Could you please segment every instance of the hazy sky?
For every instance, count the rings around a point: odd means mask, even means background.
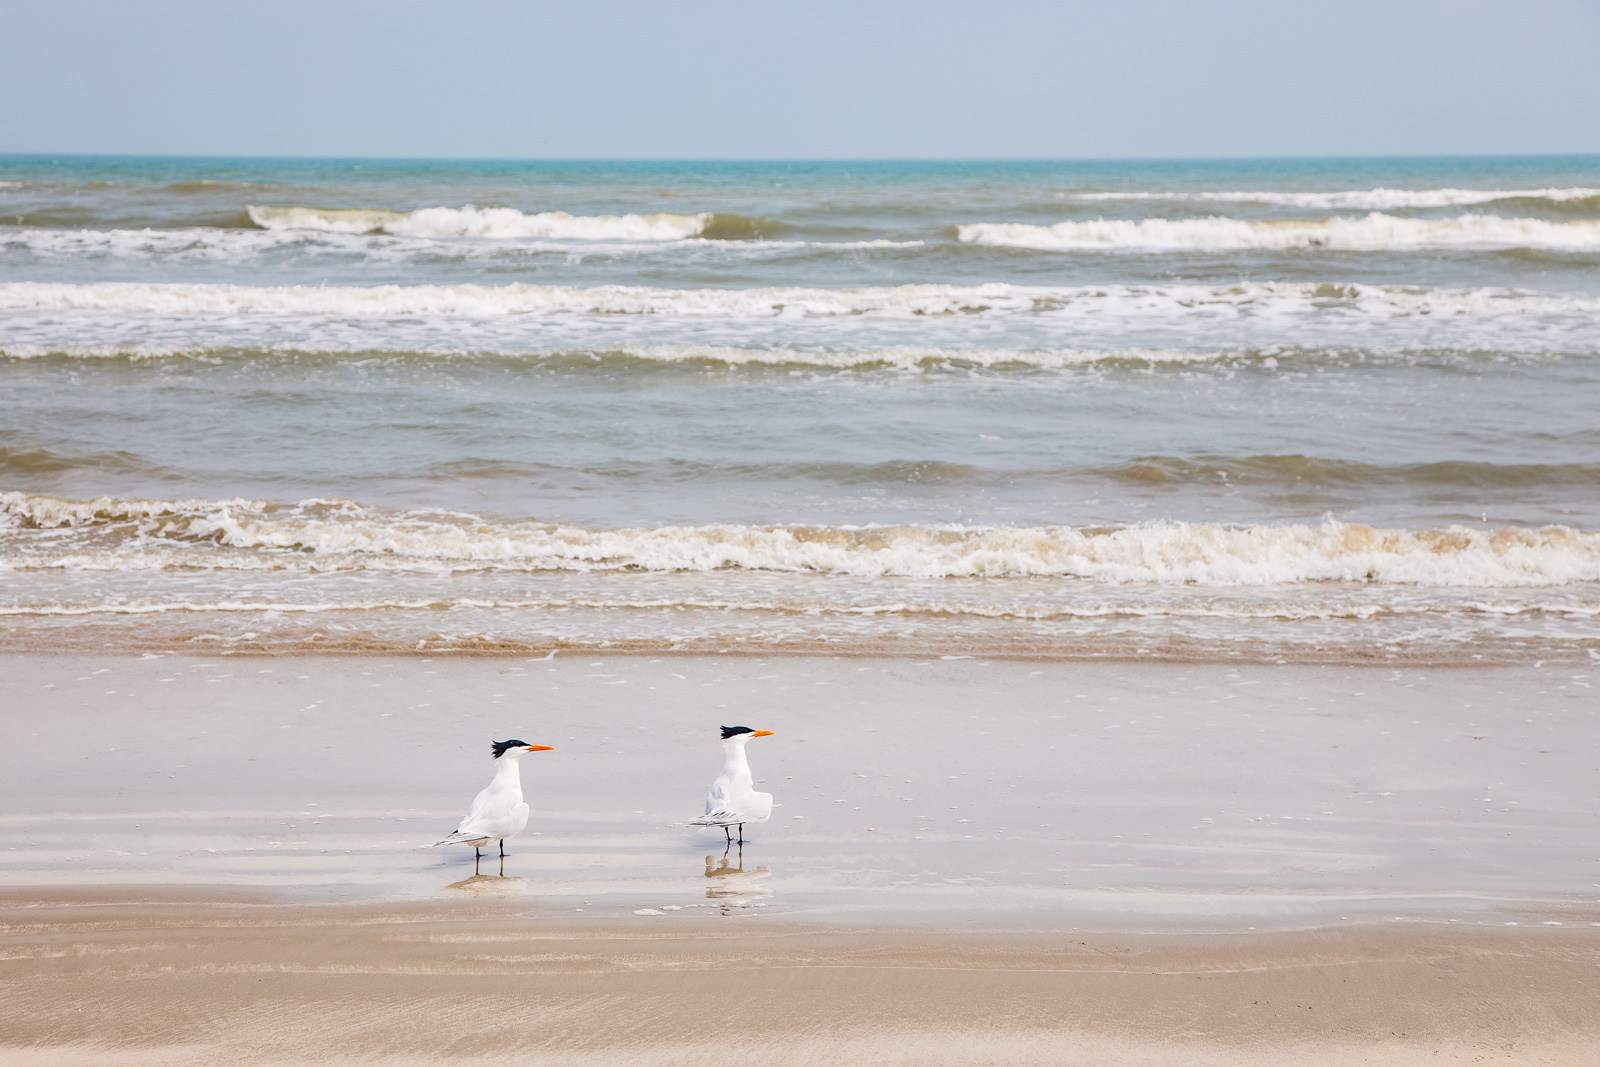
[[[1221,0],[1085,2],[894,0],[775,2],[427,2],[346,0],[0,0],[0,152],[644,158],[1075,157],[1600,152],[1600,0]]]

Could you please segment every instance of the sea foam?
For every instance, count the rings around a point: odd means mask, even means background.
[[[427,316],[490,318],[511,315],[615,315],[743,319],[844,317],[870,315],[911,318],[1081,311],[1095,316],[1164,313],[1193,317],[1331,309],[1371,316],[1485,316],[1542,314],[1600,315],[1600,297],[1503,288],[1439,289],[1408,286],[1310,283],[1242,283],[1231,285],[1110,285],[1086,287],[1021,286],[998,283],[971,286],[926,284],[848,289],[793,287],[734,289],[682,289],[609,285],[584,288],[513,283],[508,285],[248,286],[222,284],[0,282],[0,311],[97,312],[175,316],[277,315],[352,318]]]
[[[643,315],[697,317],[765,318],[779,316],[834,316],[876,313],[931,315],[1000,310],[1033,310],[1038,294],[1029,289],[998,284],[977,286],[921,285],[841,290],[797,287],[744,289],[670,289],[635,286],[578,287],[513,284],[504,286],[458,285],[374,286],[252,286],[128,283],[0,283],[0,309],[96,310],[177,315],[223,315],[258,314],[381,317],[404,315],[498,316],[503,315]]]
[[[958,240],[968,244],[1048,250],[1176,250],[1321,249],[1351,251],[1470,248],[1522,248],[1571,251],[1600,250],[1600,221],[1552,222],[1537,219],[1468,214],[1445,220],[1405,218],[1374,212],[1360,218],[1258,221],[1218,217],[1170,219],[1065,221],[1048,226],[1019,223],[971,223],[957,227]]]
[[[1543,200],[1558,204],[1600,197],[1600,188],[1585,187],[1481,190],[1453,188],[1429,189],[1405,189],[1380,187],[1366,190],[1312,191],[1102,191],[1059,194],[1060,199],[1091,202],[1121,201],[1214,202],[1254,203],[1316,208],[1366,210],[1418,209],[1486,204],[1510,200]]]
[[[1600,582],[1600,535],[1564,526],[1406,530],[1343,522],[1240,526],[1169,521],[1102,529],[1065,526],[773,525],[732,524],[599,529],[453,513],[388,511],[341,501],[307,501],[290,507],[254,501],[69,500],[11,492],[0,495],[0,569],[148,570],[168,567],[308,571],[604,571],[705,572],[736,570],[876,577],[941,578],[1062,578],[1114,584],[1143,583],[1214,586],[1268,586],[1313,582],[1366,583],[1479,588],[1547,586]]]
[[[714,254],[731,263],[740,264],[817,252],[850,252],[921,247],[926,241],[885,239],[812,241],[748,237],[718,238],[706,233],[676,239],[659,227],[643,236],[631,236],[629,227],[617,227],[622,236],[611,236],[594,227],[581,237],[504,235],[488,240],[447,240],[434,236],[358,230],[359,220],[346,232],[336,229],[239,229],[208,227],[161,229],[0,229],[0,252],[18,253],[62,263],[80,263],[102,260],[249,264],[265,258],[288,258],[306,264],[321,257],[346,262],[353,257],[388,266],[431,266],[443,260],[501,262],[545,255],[567,258],[579,251],[619,258],[662,254],[664,249],[692,248],[696,255]]]
[[[265,230],[302,230],[349,234],[387,234],[397,236],[448,238],[535,238],[596,240],[669,241],[693,237],[701,233],[713,219],[712,212],[689,215],[667,213],[588,216],[575,216],[563,211],[527,213],[512,208],[432,207],[406,212],[377,209],[335,209],[251,205],[247,210],[253,223]]]

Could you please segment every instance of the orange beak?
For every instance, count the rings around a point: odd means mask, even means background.
[[[549,751],[553,750],[553,746],[535,745],[529,745],[526,750],[530,752],[545,751]]]
[[[774,735],[774,731],[764,730],[757,730],[752,732],[752,737],[770,736]]]

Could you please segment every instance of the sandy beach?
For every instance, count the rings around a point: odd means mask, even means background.
[[[1239,1064],[1593,1063],[1600,1039],[1594,1007],[1600,931],[1589,929],[1371,929],[1250,935],[974,934],[699,920],[675,929],[528,915],[515,903],[460,900],[401,906],[285,906],[241,895],[99,889],[91,891],[8,891],[0,896],[3,1060],[21,1067],[76,1064],[151,1065],[338,1063],[417,1064],[687,1064],[739,1058],[776,1065]]]
[[[0,758],[1,1031],[6,1064],[413,1063],[686,1063],[739,1055],[777,1064],[1197,1064],[1482,1062],[1584,1064],[1600,1050],[1593,1008],[1600,981],[1600,858],[1594,854],[1596,721],[1583,670],[1362,668],[806,658],[133,657],[10,656],[0,701],[34,710]],[[491,861],[474,879],[470,851],[419,850],[448,830],[488,772],[487,739],[505,733],[556,746],[523,766],[533,817],[499,877]],[[726,719],[777,731],[750,758],[781,807],[726,855],[718,831],[685,827],[719,758],[714,726]]]

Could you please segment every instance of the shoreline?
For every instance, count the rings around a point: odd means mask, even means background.
[[[707,907],[759,911],[771,921],[1005,930],[1279,930],[1396,920],[1475,924],[1600,921],[1592,752],[1600,739],[1589,672],[1566,665],[1461,668],[954,660],[872,657],[590,656],[543,659],[432,657],[8,656],[0,693],[17,742],[0,753],[0,890],[42,885],[253,888],[312,901],[414,902],[452,896],[472,871],[471,852],[423,848],[449,832],[489,774],[488,740],[507,736],[555,746],[522,766],[531,823],[509,847],[504,882],[469,887],[594,917]],[[750,828],[737,854],[716,833],[688,826],[721,759],[715,727],[732,722],[778,732],[751,753],[759,784],[778,798],[772,821]]]
[[[465,650],[533,657],[555,649],[705,654],[740,648],[760,655],[985,656],[1045,659],[1440,664],[1600,659],[1595,578],[1600,576],[1600,536],[1572,524],[1492,525],[1482,509],[1481,525],[1386,526],[1325,518],[1318,526],[1264,514],[1242,522],[1107,519],[1109,525],[1053,525],[1002,517],[977,525],[727,521],[629,526],[639,515],[584,520],[402,507],[317,497],[282,503],[259,500],[72,498],[0,492],[0,559],[16,576],[0,609],[0,650],[378,654]],[[1233,484],[1219,457],[1218,484]]]
[[[206,635],[131,635],[121,627],[100,630],[75,624],[69,629],[0,626],[0,658],[105,655],[309,659],[447,656],[460,659],[545,660],[555,656],[706,657],[891,660],[945,660],[978,659],[1027,663],[1073,663],[1341,667],[1460,668],[1525,666],[1535,662],[1578,667],[1600,664],[1600,637],[1544,641],[1516,638],[1456,642],[1448,647],[1409,648],[1399,645],[1351,643],[1348,647],[1311,647],[1264,640],[1195,641],[1175,634],[1157,639],[1091,633],[1073,641],[1047,640],[1031,642],[1007,636],[990,641],[963,634],[947,640],[885,636],[844,641],[761,641],[735,636],[689,641],[618,640],[588,643],[431,635],[420,639],[388,640],[369,635],[289,637],[280,642]]]

